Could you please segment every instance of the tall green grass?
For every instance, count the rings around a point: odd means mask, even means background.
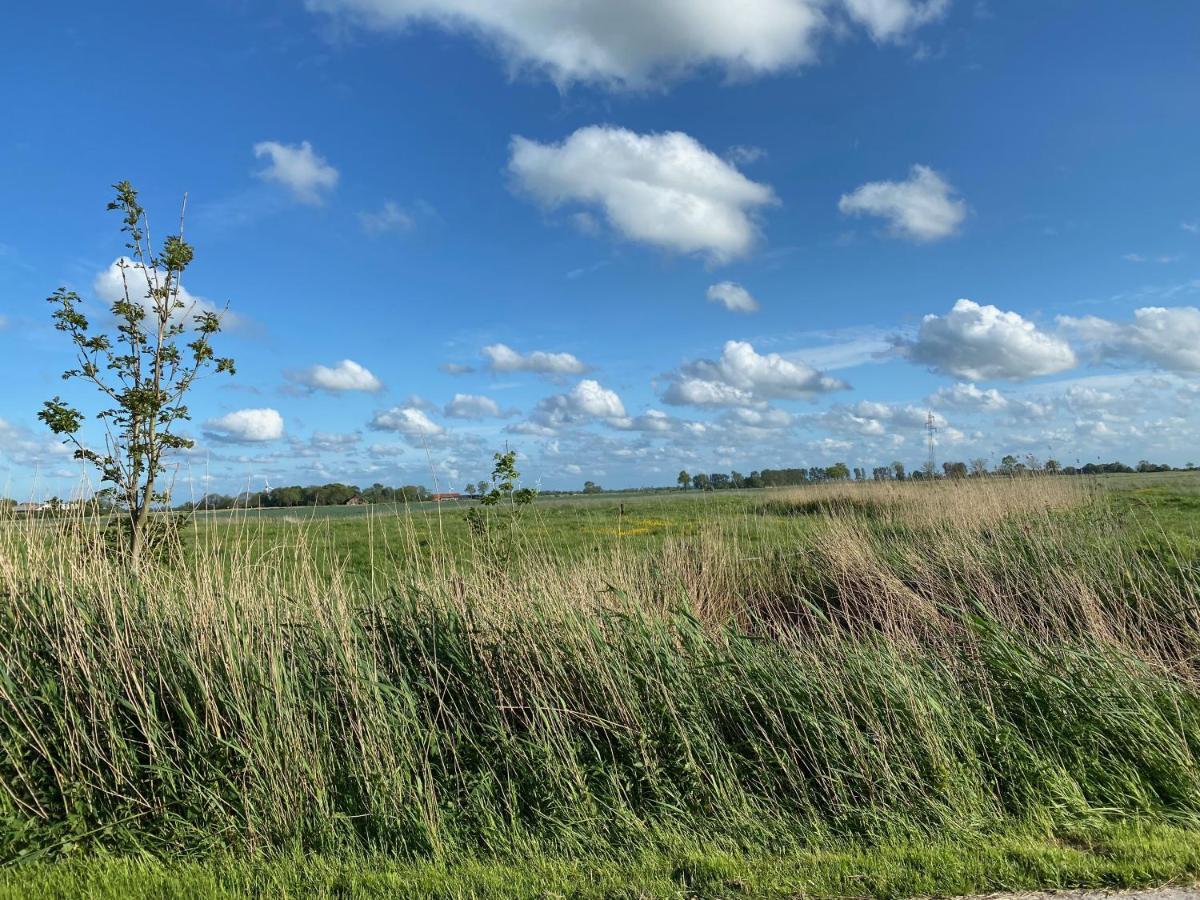
[[[1170,543],[1134,528],[1101,496],[1068,484],[1018,483],[866,489],[850,495],[782,495],[758,515],[777,515],[793,502],[814,526],[749,552],[728,536],[668,542],[654,553],[579,559],[570,564],[525,545],[498,568],[420,548],[426,565],[351,580],[300,544],[265,560],[231,541],[212,541],[134,578],[90,547],[86,520],[0,530],[0,860],[50,860],[86,851],[147,852],[166,858],[278,853],[381,853],[412,860],[616,856],[689,846],[730,854],[794,854],[825,847],[915,844],[931,837],[977,843],[989,834],[1097,827],[1128,818],[1191,829],[1200,825],[1199,570]]]

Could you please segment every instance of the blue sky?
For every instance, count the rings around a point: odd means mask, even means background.
[[[743,4],[671,0],[650,8],[633,0],[330,0],[215,3],[123,6],[120,15],[83,2],[9,10],[0,62],[6,123],[0,141],[6,203],[0,209],[0,480],[10,495],[67,492],[81,469],[35,419],[41,402],[56,393],[96,405],[58,377],[72,359],[43,299],[64,284],[102,311],[123,242],[106,204],[113,181],[131,179],[162,234],[188,191],[187,234],[198,253],[184,283],[192,296],[232,311],[220,346],[238,361],[238,377],[199,387],[186,431],[197,446],[177,462],[176,494],[334,480],[459,486],[486,474],[493,449],[516,446],[528,481],[548,486],[671,484],[677,472],[830,464],[921,464],[928,409],[940,423],[938,459],[998,458],[1004,454],[1200,463],[1200,92],[1200,8],[1190,3],[757,0]]]

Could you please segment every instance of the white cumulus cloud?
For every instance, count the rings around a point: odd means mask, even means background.
[[[780,429],[790,427],[797,418],[784,410],[767,408],[763,409],[745,408],[733,408],[723,414],[724,421],[728,424],[745,428],[758,429]]]
[[[928,397],[928,402],[935,406],[956,409],[969,412],[999,412],[1009,407],[1009,400],[996,388],[982,389],[971,383],[960,382],[950,386],[942,387]]]
[[[620,430],[641,432],[651,434],[666,434],[677,430],[687,424],[661,410],[649,409],[644,413],[637,416],[621,418],[613,418],[607,423]]]
[[[256,443],[277,440],[284,434],[284,420],[277,410],[270,408],[249,408],[234,411],[207,421],[204,426],[207,434],[215,440],[236,443]]]
[[[377,412],[370,423],[370,429],[381,431],[392,431],[414,440],[437,437],[445,434],[445,428],[434,422],[420,409],[410,406],[394,406],[388,409]]]
[[[856,436],[864,438],[880,438],[889,436],[919,433],[926,428],[930,412],[926,409],[910,404],[901,405],[881,403],[872,401],[861,401],[851,406],[836,406],[816,417],[817,422],[838,436]],[[933,412],[933,423],[940,433],[948,431],[948,423],[943,416]]]
[[[306,0],[310,10],[344,17],[373,30],[401,31],[421,23],[480,38],[499,52],[513,73],[528,69],[545,74],[562,88],[573,82],[592,82],[615,88],[637,89],[656,88],[699,68],[714,67],[732,76],[756,75],[790,69],[816,61],[821,37],[845,25],[863,27],[878,43],[900,39],[913,29],[940,16],[949,0],[741,0],[737,3],[688,0],[572,0],[568,3],[543,0]]]
[[[311,205],[319,205],[323,203],[325,196],[335,188],[339,179],[339,172],[315,151],[307,140],[295,146],[272,141],[255,143],[253,150],[256,158],[267,158],[268,166],[257,173],[258,177],[281,185],[288,189],[298,201]]]
[[[870,182],[841,197],[838,205],[841,212],[848,215],[871,215],[885,219],[894,235],[924,242],[945,238],[955,233],[966,218],[967,210],[965,202],[955,196],[953,188],[932,168],[916,164],[905,182],[886,181]]]
[[[486,360],[488,368],[494,372],[528,372],[540,374],[557,375],[582,374],[587,371],[587,366],[571,353],[536,351],[523,354],[502,343],[498,343],[483,347],[482,353]]]
[[[456,393],[453,398],[446,406],[444,410],[444,415],[449,418],[470,419],[480,419],[490,417],[500,417],[502,413],[497,403],[489,397],[462,393]]]
[[[664,402],[675,405],[712,406],[744,406],[763,403],[773,399],[800,399],[847,388],[846,384],[800,361],[787,359],[776,353],[759,354],[749,342],[731,340],[725,344],[719,360],[697,360],[687,364],[674,374],[663,395]]]
[[[539,402],[531,417],[534,424],[551,429],[592,419],[625,419],[626,412],[619,395],[592,379],[583,379],[569,392],[545,398]]]
[[[709,301],[718,303],[731,311],[747,313],[759,310],[759,304],[746,288],[739,284],[729,281],[723,281],[712,285],[707,289],[706,296]]]
[[[751,392],[717,381],[684,375],[676,375],[663,393],[663,401],[672,405],[694,406],[703,407],[744,406],[762,402],[755,398]]]
[[[1116,322],[1093,316],[1079,318],[1059,317],[1060,325],[1071,330],[1103,357],[1132,359],[1146,362],[1172,372],[1200,373],[1200,307],[1145,307],[1135,310],[1132,322]]]
[[[513,137],[509,169],[522,189],[550,209],[574,202],[600,208],[612,228],[626,238],[681,253],[701,255],[718,264],[748,254],[758,236],[755,211],[776,201],[771,187],[747,179],[735,167],[682,132],[642,134],[610,126],[581,127],[560,144],[544,144],[521,137]]]
[[[345,359],[331,367],[318,364],[299,372],[287,372],[287,377],[297,383],[315,390],[323,390],[333,392],[360,391],[367,392],[377,392],[383,388],[382,381],[366,368],[353,360]]]
[[[111,304],[125,297],[126,285],[130,301],[140,305],[150,313],[154,306],[149,294],[152,286],[165,285],[166,271],[161,269],[152,269],[127,257],[120,257],[93,278],[93,287],[96,297],[107,304]],[[172,316],[173,322],[190,324],[199,315],[209,313],[218,315],[224,328],[236,327],[242,322],[237,316],[224,310],[205,298],[193,294],[179,283],[177,298],[184,306]]]
[[[854,0],[843,0],[850,18],[864,26],[876,41],[884,42],[900,38],[915,28],[940,18],[950,5],[948,0]]]
[[[915,340],[900,342],[897,346],[911,361],[959,378],[973,381],[995,379],[1018,380],[1060,372],[1076,366],[1076,355],[1065,340],[1044,332],[1015,312],[1003,311],[992,305],[980,305],[968,299],[959,299],[947,315],[925,315]]]

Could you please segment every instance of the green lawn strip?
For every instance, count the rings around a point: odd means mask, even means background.
[[[404,862],[382,857],[224,858],[183,862],[163,862],[148,858],[95,857],[11,867],[0,872],[0,898],[216,898],[248,896],[356,898],[393,897],[864,897],[950,896],[991,891],[1042,888],[1122,888],[1191,882],[1200,876],[1200,829],[1141,822],[1093,826],[1085,830],[1050,833],[1022,832],[957,841],[930,840],[903,844],[809,851],[785,855],[743,855],[695,850],[652,852],[628,859],[600,858],[566,859],[542,856],[510,860],[480,859]]]

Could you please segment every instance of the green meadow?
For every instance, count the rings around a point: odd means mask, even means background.
[[[670,542],[724,534],[742,550],[769,547],[796,539],[818,521],[772,499],[792,492],[787,489],[716,491],[712,492],[657,490],[543,497],[522,514],[518,543],[536,555],[582,560],[598,558],[614,552],[654,553]],[[446,551],[465,562],[477,555],[465,517],[475,501],[423,502],[399,504],[246,509],[194,514],[183,526],[182,544],[190,549],[235,539],[264,557],[301,544],[347,573],[364,578],[426,566],[432,551]],[[1099,476],[1087,480],[1092,489],[1104,492],[1108,506],[1127,514],[1126,524],[1162,531],[1184,541],[1195,538],[1200,525],[1200,471]],[[849,487],[869,495],[874,485],[853,485]]]
[[[5,521],[0,529],[0,859],[0,895],[17,897],[448,896],[915,896],[1043,887],[1144,885],[1200,878],[1200,475],[1169,473],[1101,478],[1037,477],[824,485],[768,491],[605,494],[482,511],[474,525],[458,504],[212,513],[186,520],[137,577],[105,553],[99,522],[82,518]]]

